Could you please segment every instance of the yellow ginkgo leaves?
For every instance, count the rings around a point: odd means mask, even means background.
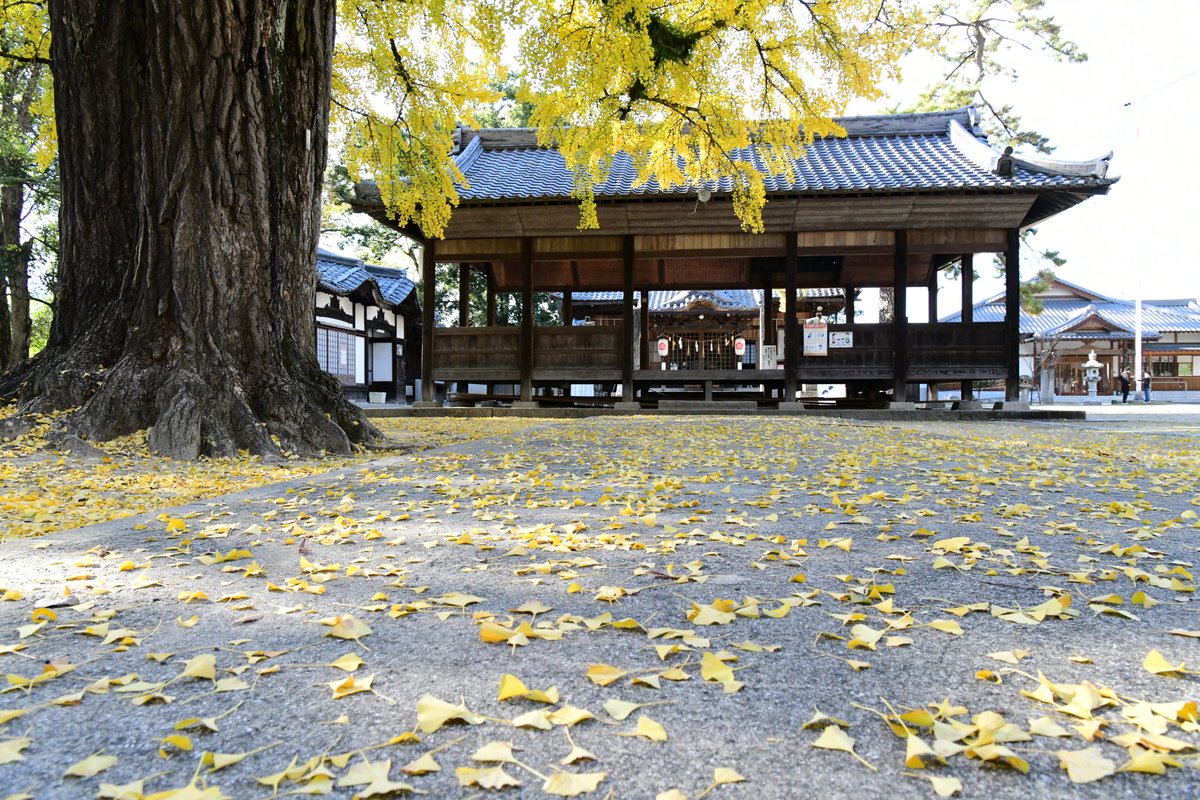
[[[1080,750],[1062,750],[1056,751],[1062,766],[1066,770],[1071,781],[1078,784],[1087,783],[1113,775],[1116,771],[1117,764],[1104,756],[1098,748],[1092,747]]]
[[[438,730],[450,721],[460,721],[470,725],[477,725],[484,722],[484,718],[477,715],[468,710],[464,704],[454,705],[427,694],[418,700],[417,707],[418,726],[424,733],[431,733]]]
[[[877,769],[858,754],[854,749],[855,740],[840,727],[836,725],[828,725],[823,730],[820,736],[812,743],[812,747],[845,752],[851,754],[861,763],[873,771]]]
[[[106,755],[101,752],[90,756],[72,765],[65,771],[64,776],[83,778],[90,778],[114,766],[119,760],[117,756]]]
[[[517,697],[552,705],[557,704],[559,700],[559,693],[557,687],[551,687],[545,691],[539,690],[531,690],[516,676],[506,673],[501,680],[497,700],[503,701]]]
[[[1142,665],[1145,670],[1153,674],[1166,677],[1181,677],[1189,672],[1185,669],[1185,663],[1172,664],[1157,650],[1151,650],[1144,659]]]
[[[327,636],[337,638],[357,641],[372,632],[370,627],[353,616],[348,614],[321,620],[321,624],[328,626]]]

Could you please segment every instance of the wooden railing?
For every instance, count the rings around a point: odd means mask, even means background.
[[[535,340],[533,378],[535,382],[574,381],[583,382],[620,380],[621,373],[622,325],[606,325],[601,326],[543,327],[535,328]]]
[[[433,333],[433,352],[432,375],[433,380],[454,381],[515,382],[520,380],[520,365],[519,358],[520,336],[519,327],[437,328]]]
[[[866,324],[853,326],[839,325],[828,326],[830,333],[851,333],[853,346],[847,348],[829,347],[827,356],[800,356],[798,360],[798,377],[803,383],[823,382],[834,383],[857,379],[890,380],[893,374],[893,330],[890,324]]]
[[[1001,323],[921,323],[908,325],[908,380],[915,381],[1000,380],[1006,377],[1005,326]],[[620,325],[536,328],[532,379],[537,383],[582,383],[615,381],[621,379],[622,351],[622,329]],[[520,333],[517,327],[437,328],[433,341],[433,379],[444,381],[516,382],[520,380]],[[830,334],[851,334],[851,347],[829,347],[826,356],[798,356],[797,380],[806,383],[892,380],[894,331],[890,324],[830,325]],[[701,380],[728,383],[750,383],[781,378],[782,372],[720,370],[707,374],[697,371],[637,371],[637,379],[648,382],[677,383]]]
[[[909,324],[909,379],[925,381],[950,380],[982,380],[1005,379],[1007,372],[1004,323],[930,323],[932,324]]]

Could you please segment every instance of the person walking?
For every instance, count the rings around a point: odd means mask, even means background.
[[[1125,368],[1119,375],[1120,390],[1122,397],[1122,403],[1124,404],[1128,402],[1128,398],[1130,391],[1131,376],[1129,370]]]
[[[1142,386],[1144,402],[1149,403],[1151,398],[1151,375],[1148,371],[1144,371],[1142,378]]]

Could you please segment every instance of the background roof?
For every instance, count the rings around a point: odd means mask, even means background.
[[[366,264],[361,260],[343,256],[319,247],[317,257],[317,280],[318,288],[334,294],[347,295],[360,290],[376,295],[386,304],[394,308],[399,306],[413,291],[415,287],[412,281],[407,278],[402,270]]]

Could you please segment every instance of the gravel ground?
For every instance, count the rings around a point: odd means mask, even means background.
[[[960,797],[1189,798],[1199,794],[1196,710],[1200,640],[1168,631],[1200,631],[1193,581],[1200,496],[1196,417],[1060,423],[894,424],[805,419],[647,418],[580,420],[482,440],[35,539],[0,542],[0,670],[11,676],[0,700],[0,795],[57,798],[120,796],[113,786],[145,779],[143,794],[193,787],[165,798],[257,798],[292,792],[340,797],[383,795],[388,783],[348,785],[365,763],[434,797],[476,797],[494,792],[459,785],[456,769],[488,767],[471,757],[490,741],[512,742],[515,761],[503,769],[521,784],[494,793],[511,797],[544,797],[543,778],[557,772],[606,774],[589,797],[652,798],[673,789],[696,800],[725,768],[745,778],[710,790],[714,798],[935,797],[930,777],[960,780]],[[1134,744],[1175,752],[1163,775],[1120,772],[1083,785],[1071,782],[1057,752],[1088,750],[1120,768]],[[882,716],[910,711],[909,723],[925,744],[956,750],[948,731],[959,723],[958,754],[905,767],[906,745]],[[426,695],[469,709],[478,723],[419,730],[418,702]],[[856,754],[814,747],[823,730],[805,724],[818,712],[846,721]],[[595,717],[547,730],[510,725],[519,715],[570,705]],[[535,690],[558,689],[557,705],[497,696],[506,673]],[[119,759],[95,777],[63,777],[71,766],[98,752]],[[406,776],[400,768],[436,749],[440,771]],[[648,704],[620,722],[602,709],[613,699]],[[204,753],[252,755],[213,773],[204,765]],[[641,714],[662,725],[666,742],[634,735]],[[1142,662],[1155,649],[1179,672],[1153,675]],[[589,665],[611,665],[620,676],[604,686],[588,678]],[[1029,735],[1032,722],[1046,716],[1065,736]],[[351,653],[364,663],[352,673],[330,666]],[[560,765],[574,744],[595,758]],[[368,635],[353,636],[346,614],[371,628]]]

